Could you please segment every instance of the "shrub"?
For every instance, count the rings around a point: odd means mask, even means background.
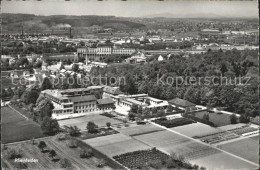
[[[69,140],[67,143],[67,144],[70,148],[74,148],[78,147],[78,144],[76,140]]]
[[[166,167],[170,169],[176,168],[176,166],[173,159],[169,158],[166,162]]]
[[[162,118],[154,120],[155,123],[159,124],[168,128],[179,126],[185,125],[193,123],[193,121],[189,119],[185,118],[178,118],[170,120],[165,119],[167,120],[164,119],[166,118]]]
[[[80,153],[80,157],[83,158],[89,158],[93,156],[94,155],[92,149],[83,149],[85,150],[81,150]]]
[[[72,166],[71,162],[67,159],[65,158],[63,159],[61,159],[60,162],[60,167],[63,168],[71,168]]]
[[[19,150],[16,150],[12,148],[13,149],[7,150],[7,155],[9,160],[10,159],[21,158],[22,157],[22,153],[21,150],[17,149]]]
[[[66,135],[64,134],[60,134],[57,136],[57,140],[61,141],[66,140]]]
[[[106,165],[106,161],[103,159],[98,159],[96,166],[100,168],[104,167]]]
[[[94,122],[90,121],[89,121],[86,128],[87,128],[88,132],[91,133],[97,133],[98,131],[97,127],[98,129],[98,127]]]

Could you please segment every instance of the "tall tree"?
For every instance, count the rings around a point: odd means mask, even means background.
[[[48,89],[52,89],[52,84],[49,79],[50,78],[46,77],[43,79],[43,81],[41,85],[41,91]]]

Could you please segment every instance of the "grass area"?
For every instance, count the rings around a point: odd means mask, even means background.
[[[122,124],[122,122],[117,120],[100,115],[96,114],[92,114],[94,115],[89,115],[81,117],[68,119],[63,120],[59,120],[58,122],[60,126],[61,127],[65,125],[70,126],[76,126],[82,130],[86,130],[87,123],[90,121],[94,122],[94,123],[100,127],[106,127],[106,123],[109,122],[110,122],[113,127],[113,125]]]
[[[40,140],[36,141],[36,142],[35,146],[30,142],[20,143],[16,145],[8,145],[6,150],[3,151],[3,158],[2,160],[4,169],[14,169],[19,168],[15,162],[14,164],[14,160],[12,160],[7,158],[8,154],[8,149],[15,148],[15,150],[19,150],[22,154],[22,158],[33,158],[37,160],[39,162],[33,163],[26,163],[28,169],[60,169],[60,163],[61,159],[65,158],[69,160],[70,161],[72,165],[72,169],[97,169],[97,166],[98,160],[102,157],[93,151],[94,155],[93,157],[86,159],[88,158],[80,158],[80,153],[81,149],[87,149],[91,148],[85,145],[81,145],[79,144],[77,148],[72,148],[68,147],[66,139],[65,141],[58,141],[55,137],[51,137],[49,138],[44,140],[47,145],[47,147],[43,153],[37,146]],[[57,154],[53,159],[49,157],[49,151],[53,149]],[[109,170],[114,168],[107,166],[104,167],[99,169],[105,169]]]
[[[249,138],[256,141],[259,141],[259,135],[252,137]]]
[[[259,141],[257,141],[250,139],[242,139],[240,140],[239,140],[232,142],[221,145],[219,145],[220,148],[224,150],[234,154],[251,161],[257,163],[259,163],[259,150],[258,152],[259,145]]]
[[[210,126],[197,122],[198,123],[194,123],[182,126],[171,128],[173,130],[190,137],[198,136],[202,136],[215,133],[222,131],[216,128],[214,128]]]
[[[1,107],[1,112],[2,124],[1,122],[2,130],[2,143],[8,143],[21,141],[25,140],[29,140],[33,138],[38,138],[47,136],[43,134],[39,125],[31,120],[28,120],[24,117],[10,108],[8,107]]]
[[[124,153],[131,152],[139,150],[150,149],[151,147],[130,137],[120,134],[116,134],[112,135],[106,136],[90,139],[88,140],[84,140],[84,142],[92,146],[101,152],[111,157],[118,155],[120,155]]]
[[[151,133],[164,130],[164,129],[161,128],[152,124],[148,124],[144,125],[137,125],[133,127],[132,127],[117,129],[120,133],[130,136],[135,136],[145,134]]]
[[[206,111],[202,111],[198,112],[194,112],[195,116],[196,117],[202,119],[204,118],[202,117],[206,114],[210,115],[209,116],[209,121],[213,123],[215,124],[213,125],[219,126],[217,127],[222,126],[223,126],[231,124],[230,119],[230,115],[226,114],[222,113],[224,114],[219,114],[214,112],[210,113]]]
[[[22,114],[28,118],[32,119],[31,118],[31,116],[29,111],[28,110],[27,106],[24,105],[20,107],[19,104],[12,104],[14,103],[10,104],[10,106]]]
[[[208,157],[203,157],[193,160],[190,161],[190,163],[199,165],[205,167],[207,168],[205,169],[227,169],[240,170],[245,169],[249,170],[250,169],[258,169],[259,167],[237,158],[222,152],[215,154],[207,156]]]

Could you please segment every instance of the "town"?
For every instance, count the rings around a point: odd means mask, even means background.
[[[3,169],[199,169],[259,169],[259,100],[258,92],[259,64],[258,60],[259,40],[259,26],[257,18],[204,18],[124,17],[87,15],[82,16],[66,15],[41,16],[30,14],[20,14],[2,13],[1,53],[1,119],[2,165]],[[239,77],[240,83],[235,81]]]

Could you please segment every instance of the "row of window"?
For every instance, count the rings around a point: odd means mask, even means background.
[[[91,107],[95,107],[95,104],[88,104],[90,105],[77,106],[75,106],[75,109],[82,109]]]

